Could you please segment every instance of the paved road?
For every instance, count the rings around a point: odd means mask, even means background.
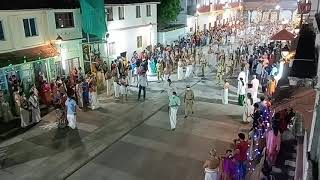
[[[105,150],[66,179],[71,180],[88,179],[119,180],[174,180],[198,180],[203,179],[202,162],[207,157],[209,148],[216,148],[218,152],[222,154],[226,149],[231,148],[231,143],[239,131],[244,131],[248,128],[240,122],[242,109],[238,106],[233,104],[222,106],[220,100],[220,87],[216,86],[211,77],[208,80],[197,82],[193,88],[197,97],[195,114],[184,120],[183,108],[180,108],[178,118],[178,125],[176,131],[169,131],[168,111],[167,107],[163,107],[141,124],[132,130],[118,141]],[[231,103],[236,101],[236,96],[233,92],[231,95]],[[184,87],[185,82],[175,83],[180,87]]]
[[[235,88],[231,88],[230,105],[221,106],[220,93],[221,87],[217,87],[213,81],[213,75],[209,74],[207,80],[201,81],[198,77],[188,81],[174,82],[178,89],[178,93],[182,93],[187,84],[192,85],[197,99],[195,114],[187,119],[183,119],[183,107],[179,109],[178,126],[175,132],[170,131],[167,108],[168,99],[166,93],[162,93],[163,84],[154,82],[150,83],[146,102],[136,102],[136,93],[137,89],[133,88],[128,103],[114,102],[112,98],[107,97],[103,94],[98,97],[101,106],[98,110],[78,113],[78,130],[61,130],[56,128],[54,112],[44,117],[39,124],[20,135],[0,143],[0,151],[5,154],[6,159],[2,165],[0,159],[0,180],[27,179],[33,180],[42,179],[86,179],[146,179],[151,180],[162,179],[201,179],[202,175],[201,165],[206,156],[210,147],[214,147],[222,154],[230,145],[237,132],[246,128],[240,122],[242,109],[235,104],[237,98],[235,94]]]

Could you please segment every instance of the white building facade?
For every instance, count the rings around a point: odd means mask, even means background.
[[[38,73],[43,73],[46,79],[51,80],[55,79],[58,76],[69,76],[72,69],[82,66],[82,47],[81,43],[82,39],[82,31],[80,9],[29,9],[27,10],[0,10],[0,42],[1,78],[1,88],[6,88],[6,84],[7,78],[13,75],[19,76],[22,81],[25,76],[30,76],[34,74],[32,82],[37,78]],[[9,62],[10,68],[7,67],[5,61]],[[61,37],[59,42],[56,40],[58,36]],[[36,64],[32,63],[36,61]]]
[[[109,56],[114,57],[119,56],[120,53],[127,52],[127,57],[130,59],[134,51],[141,51],[150,45],[155,45],[157,42],[157,5],[160,2],[140,2],[142,3],[122,4],[107,4],[105,8],[106,8],[107,15],[106,19],[108,28],[107,49]]]
[[[197,30],[207,30],[214,27],[214,26],[226,24],[234,24],[241,18],[242,14],[242,0],[202,0],[198,2],[198,5],[195,22]],[[188,26],[192,26],[190,22]],[[195,28],[189,28],[191,29],[189,30],[193,29]],[[195,26],[194,24],[193,27]]]

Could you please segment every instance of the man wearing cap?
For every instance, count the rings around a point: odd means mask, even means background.
[[[171,96],[169,98],[169,116],[170,120],[171,130],[175,130],[176,126],[176,122],[177,116],[178,107],[180,106],[180,98],[178,97],[176,92],[173,92]]]
[[[190,111],[191,111],[193,115],[194,112],[193,111],[194,98],[194,94],[193,89],[192,91],[189,84],[188,86],[187,84],[184,98],[185,108],[185,117],[186,119]]]

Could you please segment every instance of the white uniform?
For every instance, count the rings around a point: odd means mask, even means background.
[[[257,98],[258,94],[259,84],[259,80],[255,78],[255,79],[252,80],[251,83],[253,86],[253,92],[252,97],[254,102],[257,102],[258,96]]]
[[[184,78],[183,69],[183,64],[180,60],[178,63],[178,80],[182,80]]]

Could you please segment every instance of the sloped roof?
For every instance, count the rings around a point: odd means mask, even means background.
[[[282,30],[272,36],[271,39],[272,40],[278,41],[283,40],[290,41],[294,40],[294,35],[285,29]]]
[[[14,65],[15,64],[20,64],[25,62],[23,61],[29,62],[41,59],[45,59],[51,57],[58,56],[59,54],[55,48],[52,45],[48,44],[46,45],[44,45],[36,47],[20,50],[5,53],[1,53],[0,56],[0,67],[4,67],[10,65],[10,64]]]

